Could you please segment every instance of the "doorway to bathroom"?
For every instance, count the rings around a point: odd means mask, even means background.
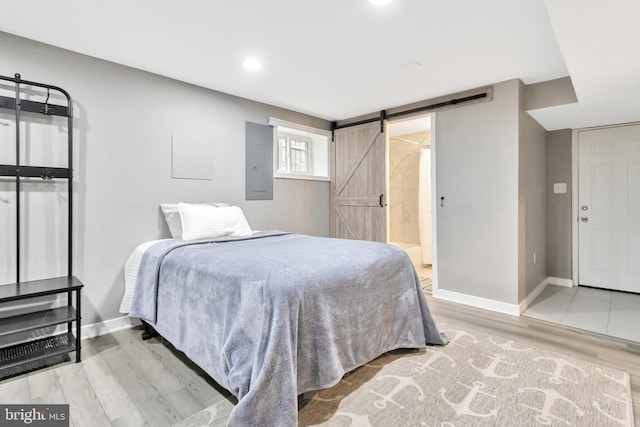
[[[401,248],[407,252],[421,279],[432,278],[433,251],[432,246],[433,241],[432,232],[432,150],[432,113],[422,116],[387,122],[387,186],[388,202],[387,229],[387,242]]]

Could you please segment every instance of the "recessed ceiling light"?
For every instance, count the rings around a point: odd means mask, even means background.
[[[262,64],[256,59],[254,58],[250,58],[246,60],[245,60],[242,64],[245,69],[252,70],[258,70],[262,68]]]
[[[394,0],[368,0],[369,2],[370,3],[377,6],[381,6],[386,5],[392,2]]]

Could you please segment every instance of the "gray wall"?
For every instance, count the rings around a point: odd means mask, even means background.
[[[578,102],[570,77],[561,78],[524,86],[524,110],[530,110],[574,103]]]
[[[547,239],[547,276],[566,279],[572,279],[572,247],[571,226],[572,216],[571,212],[572,194],[572,134],[570,129],[548,132],[547,143],[547,225],[546,231]],[[554,194],[553,189],[554,183],[567,183],[567,194]]]
[[[546,189],[547,179],[546,167],[547,157],[547,131],[526,112],[524,106],[526,102],[526,91],[521,83],[520,88],[520,105],[519,171],[519,302],[523,299],[541,283],[547,276],[547,244],[546,239],[547,201]]]
[[[437,205],[437,251],[438,289],[461,293],[511,304],[518,304],[518,243],[519,139],[520,83],[518,79],[493,85],[493,101],[468,106],[464,106],[436,113],[435,140],[437,200],[444,196],[444,207]]]
[[[526,113],[526,88],[518,79],[493,85],[493,98],[490,102],[456,108],[436,113],[436,148],[437,198],[445,196],[444,207],[437,206],[438,287],[442,290],[451,291],[516,305],[547,277],[547,149],[547,131]]]
[[[273,201],[244,201],[244,143],[245,121],[266,124],[270,116],[328,130],[331,123],[320,119],[227,95],[9,35],[0,32],[0,74],[11,76],[18,71],[24,79],[57,85],[69,91],[74,100],[76,220],[75,227],[75,273],[86,285],[83,292],[83,324],[89,324],[119,317],[118,308],[123,292],[123,266],[130,252],[141,242],[167,236],[168,231],[158,208],[159,202],[212,201],[236,204],[243,209],[250,225],[255,229],[280,229],[320,236],[329,236],[329,182],[275,179]],[[214,144],[214,180],[171,179],[171,134],[210,136]],[[0,218],[3,236],[0,257],[2,268],[0,283],[14,282],[13,254],[13,218]],[[64,268],[42,266],[42,259],[30,256],[30,266],[23,276],[25,280],[45,277],[52,271],[64,272]],[[11,184],[5,182],[0,188],[3,212],[12,212]],[[64,246],[55,235],[44,235],[48,247]],[[47,252],[57,264],[65,259]],[[56,208],[64,213],[62,201]],[[48,192],[64,193],[49,187]]]

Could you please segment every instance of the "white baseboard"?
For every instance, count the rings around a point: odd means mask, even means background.
[[[547,280],[549,284],[566,287],[572,287],[574,286],[573,281],[572,279],[568,279],[553,277],[548,277]]]
[[[529,306],[540,294],[546,287],[549,283],[549,276],[540,282],[519,304],[519,313],[524,312]]]
[[[573,287],[573,282],[571,279],[567,279],[548,276],[541,282],[521,301],[519,305],[520,309],[520,313],[524,312],[529,306],[540,294],[546,287],[548,285],[553,285],[567,287]]]
[[[128,316],[124,316],[118,318],[112,319],[102,322],[86,325],[81,327],[81,339],[93,338],[118,331],[124,329],[130,328],[141,324],[139,320]]]
[[[433,297],[449,301],[498,312],[515,316],[519,316],[520,312],[519,305],[506,303],[489,299],[440,289],[433,289]]]

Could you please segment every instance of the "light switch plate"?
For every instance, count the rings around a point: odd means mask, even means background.
[[[566,194],[567,192],[567,184],[565,183],[554,183],[554,194]]]

